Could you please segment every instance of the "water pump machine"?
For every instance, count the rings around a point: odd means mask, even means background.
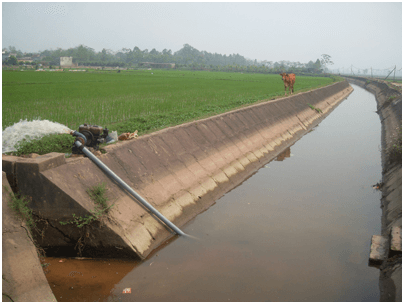
[[[108,131],[107,126],[104,130],[102,126],[83,124],[79,126],[78,135],[73,132],[71,134],[76,137],[76,140],[81,142],[82,145],[98,150],[100,143],[105,143],[108,135],[109,129]],[[72,154],[83,154],[82,150],[81,150],[73,144],[72,150]],[[83,135],[84,137],[80,136]]]

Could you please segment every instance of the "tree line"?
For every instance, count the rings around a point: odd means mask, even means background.
[[[42,62],[46,62],[50,65],[55,66],[59,66],[59,57],[73,57],[73,63],[83,66],[122,67],[137,67],[139,63],[145,62],[158,63],[175,63],[177,69],[209,70],[218,71],[253,72],[264,73],[291,72],[320,72],[325,69],[327,64],[333,64],[330,59],[329,55],[324,54],[314,62],[310,60],[308,63],[292,62],[284,60],[278,62],[250,60],[239,54],[231,54],[229,55],[200,51],[188,44],[184,44],[182,48],[176,52],[166,49],[160,52],[155,49],[149,51],[148,49],[142,50],[136,46],[132,49],[124,48],[116,52],[104,48],[101,52],[97,52],[92,48],[82,45],[64,50],[60,48],[56,50],[47,50],[38,52]],[[17,54],[16,58],[27,57],[34,55],[33,53],[24,54],[13,47],[9,47],[8,52]],[[16,60],[10,59],[2,64],[13,64]]]

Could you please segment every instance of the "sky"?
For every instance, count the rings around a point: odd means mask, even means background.
[[[2,48],[13,46],[24,52],[74,48],[82,44],[99,52],[104,48],[116,51],[126,48],[132,49],[136,46],[143,50],[157,50],[170,49],[173,53],[188,44],[200,51],[230,55],[238,54],[250,59],[264,60],[276,62],[282,60],[305,63],[321,58],[322,53],[330,55],[334,64],[327,67],[331,69],[350,69],[351,65],[357,69],[377,69],[402,68],[402,2],[146,2],[2,2]]]

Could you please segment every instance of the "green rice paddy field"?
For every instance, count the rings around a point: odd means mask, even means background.
[[[230,73],[222,72],[192,71],[139,70],[129,71],[102,71],[70,72],[2,71],[2,130],[24,119],[30,120],[39,119],[61,123],[75,130],[83,123],[99,125],[119,132],[132,132],[137,129],[140,134],[225,112],[239,107],[284,95],[284,86],[280,75]],[[330,84],[333,80],[327,77],[312,77],[296,76],[295,93]]]

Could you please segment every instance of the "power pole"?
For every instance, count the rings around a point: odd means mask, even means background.
[[[395,83],[395,76],[396,70],[396,66],[395,64],[394,72],[394,76],[393,80]]]
[[[396,68],[396,65],[395,67],[387,76],[387,78],[386,76],[384,80],[386,80],[389,76]]]
[[[372,70],[372,66],[371,69],[371,78],[373,78]]]

